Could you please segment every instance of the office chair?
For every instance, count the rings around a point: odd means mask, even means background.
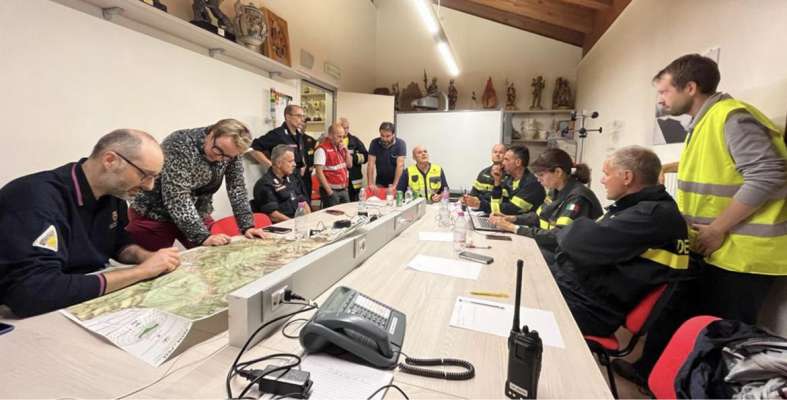
[[[692,351],[699,333],[708,325],[712,322],[720,319],[712,316],[698,316],[690,319],[683,323],[677,331],[675,332],[659,358],[651,372],[648,379],[648,387],[657,399],[676,399],[675,380],[679,371]]]
[[[601,337],[588,335],[584,336],[590,350],[597,356],[600,363],[606,367],[611,392],[615,398],[619,398],[610,359],[624,357],[631,353],[638,341],[647,331],[657,318],[668,302],[677,285],[664,283],[646,295],[627,315],[623,328],[631,332],[632,336],[628,343],[622,349],[620,343],[614,334],[608,337]]]
[[[241,234],[238,227],[234,216],[228,216],[213,223],[210,228],[211,234],[225,234],[229,236],[236,236]],[[267,215],[260,213],[254,213],[254,224],[256,228],[266,227],[273,224]]]

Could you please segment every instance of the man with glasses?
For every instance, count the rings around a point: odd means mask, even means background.
[[[95,146],[90,156],[55,169],[21,177],[5,185],[0,192],[0,303],[18,317],[27,317],[67,307],[172,271],[180,265],[177,249],[169,248],[152,253],[135,244],[125,229],[128,221],[126,201],[141,192],[151,190],[164,162],[162,151],[155,139],[145,132],[120,128],[102,137]],[[134,267],[102,273],[110,258],[126,264],[138,264]]]
[[[224,181],[234,215],[241,232],[248,238],[263,237],[263,232],[255,227],[245,185],[242,162],[239,156],[247,150],[251,141],[251,136],[245,125],[235,119],[223,119],[210,126],[177,131],[169,135],[162,143],[166,160],[161,174],[154,189],[143,193],[135,198],[129,211],[130,223],[127,229],[137,243],[151,251],[171,246],[176,238],[186,249],[201,245],[211,246],[227,245],[231,238],[224,234],[211,235],[209,228],[213,221],[211,214],[213,210],[212,198]]]
[[[309,199],[311,192],[311,173],[308,161],[309,151],[314,151],[314,140],[308,140],[307,135],[302,132],[305,126],[303,109],[297,105],[291,104],[286,106],[284,111],[285,121],[282,125],[257,138],[252,142],[251,146],[254,151],[250,153],[256,161],[265,168],[269,168],[271,164],[270,156],[272,149],[278,145],[286,145],[291,149],[295,157],[297,176],[301,179],[303,191]]]

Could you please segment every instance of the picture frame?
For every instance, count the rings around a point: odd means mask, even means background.
[[[266,8],[264,8],[268,29],[267,38],[263,47],[263,55],[288,66],[291,66],[290,42],[289,38],[287,21]]]
[[[557,123],[557,132],[558,137],[565,139],[573,139],[574,135],[572,127],[572,120],[559,120]]]

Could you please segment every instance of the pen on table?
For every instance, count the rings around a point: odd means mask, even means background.
[[[491,249],[492,247],[488,245],[486,246],[482,246],[470,244],[466,246],[466,248],[481,249]]]
[[[508,298],[509,296],[507,293],[501,292],[477,291],[471,291],[470,293],[473,295],[481,296],[494,297],[504,298]]]
[[[477,305],[489,307],[503,310],[505,309],[504,307],[492,304],[485,303],[464,299],[459,299],[459,301],[464,302],[471,303]]]

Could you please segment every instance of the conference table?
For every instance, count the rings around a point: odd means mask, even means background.
[[[479,232],[469,234],[475,246],[492,248],[471,251],[493,257],[495,262],[483,267],[477,281],[418,271],[405,267],[417,254],[457,259],[453,243],[419,240],[419,232],[448,232],[449,228],[439,226],[437,221],[438,205],[426,205],[425,214],[314,300],[321,304],[337,286],[350,287],[404,313],[408,320],[402,352],[412,357],[427,358],[457,358],[470,361],[475,367],[476,377],[465,381],[449,381],[417,376],[395,371],[393,382],[412,398],[503,398],[508,364],[507,338],[450,326],[449,321],[458,296],[471,296],[471,290],[509,293],[507,298],[478,298],[513,304],[515,291],[516,261],[521,258],[524,262],[522,306],[552,312],[559,328],[565,348],[544,346],[538,394],[542,398],[612,398],[610,391],[534,241],[521,236],[511,235],[512,241],[489,240]],[[71,321],[58,311],[27,319],[5,321],[15,325],[15,330],[0,337],[0,398],[225,398],[225,374],[240,349],[229,345],[227,332],[205,332],[198,341],[158,367],[152,367]],[[302,352],[298,339],[287,338],[278,331],[248,350],[244,358],[258,357],[279,352]],[[310,224],[321,220],[326,226],[341,217],[320,211],[310,215]],[[357,212],[355,203],[333,207],[349,214]],[[247,382],[236,378],[231,385],[236,395]],[[396,390],[388,390],[385,398],[403,398]],[[279,225],[288,226],[293,222],[287,221]]]

